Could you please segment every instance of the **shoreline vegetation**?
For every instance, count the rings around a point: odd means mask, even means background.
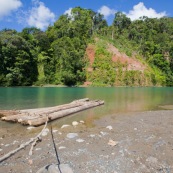
[[[21,32],[11,29],[6,28],[0,31],[0,86],[30,86],[35,85],[40,86],[49,84],[53,85],[78,86],[84,85],[95,86],[173,86],[173,46],[172,42],[173,28],[173,18],[163,17],[159,19],[155,18],[142,17],[138,20],[132,21],[122,12],[116,12],[113,22],[109,27],[103,15],[88,9],[84,9],[80,7],[72,8],[70,15],[66,14],[61,15],[55,23],[44,31],[34,27],[28,28],[24,28]]]

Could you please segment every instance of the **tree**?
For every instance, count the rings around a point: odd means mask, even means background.
[[[129,25],[130,27],[131,22],[130,18],[129,18],[124,14],[121,12],[117,12],[116,14],[115,12],[115,17],[113,22],[113,26],[117,28],[119,32],[119,34],[120,32],[121,34],[124,29],[128,29]]]
[[[37,77],[36,78],[37,74],[36,62],[33,57],[30,51],[30,47],[28,43],[22,37],[17,34],[17,32],[10,30],[4,30],[6,31],[1,31],[0,35],[1,45],[1,59],[3,66],[3,75],[6,76],[6,85],[10,86],[25,85],[31,85],[33,81],[35,81]],[[0,84],[3,85],[3,84],[4,83]]]

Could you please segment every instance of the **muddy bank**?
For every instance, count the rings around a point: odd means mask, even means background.
[[[165,172],[169,173],[173,172],[173,163],[172,159],[173,153],[173,110],[168,110],[166,111],[158,111],[140,112],[116,115],[111,115],[95,121],[95,127],[89,128],[82,122],[74,126],[72,125],[62,128],[53,126],[54,137],[59,156],[60,162],[67,164],[72,168],[75,173],[123,173],[130,172],[149,173],[154,172],[163,173]],[[52,163],[57,163],[53,146],[50,133],[50,128],[48,125],[47,133],[42,138],[42,142],[37,144],[33,151],[33,155],[29,157],[30,146],[26,148],[0,164],[2,172],[23,173],[36,172],[37,170],[45,165]],[[19,126],[19,132],[19,133],[14,135],[12,132],[13,128],[7,129],[2,128],[0,139],[0,157],[4,154],[30,139],[31,137],[35,137],[41,129],[41,127],[28,130],[25,128]],[[24,133],[20,133],[21,129]]]

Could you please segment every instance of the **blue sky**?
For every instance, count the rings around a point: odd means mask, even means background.
[[[173,17],[173,8],[171,0],[92,0],[94,1],[88,0],[0,0],[0,30],[6,28],[15,29],[20,32],[24,27],[30,27],[32,26],[40,28],[41,30],[45,30],[48,25],[52,24],[57,20],[59,16],[65,13],[70,13],[70,9],[79,6],[83,8],[91,9],[94,11],[104,14],[106,20],[111,24],[113,20],[115,12],[120,11],[124,13],[133,20],[137,19],[141,16],[147,16],[153,18],[159,18],[164,16]]]

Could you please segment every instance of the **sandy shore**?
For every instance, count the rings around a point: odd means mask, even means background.
[[[58,151],[60,162],[69,165],[75,173],[135,173],[169,173],[173,172],[173,110],[164,110],[162,111],[158,111],[140,112],[115,115],[111,115],[100,119],[94,122],[95,126],[89,129],[85,124],[81,123],[76,126],[70,126],[63,128],[58,128],[53,125],[53,132],[57,149]],[[33,155],[29,156],[30,145],[10,158],[0,164],[1,172],[24,173],[37,172],[37,170],[45,165],[53,163],[57,163],[51,137],[48,125],[47,135],[42,137],[42,141],[36,145],[33,151]],[[13,128],[9,129],[1,129],[0,144],[0,158],[6,153],[18,147],[22,143],[28,141],[31,137],[35,137],[42,127],[36,129],[26,130],[26,126],[22,133],[13,134]]]

